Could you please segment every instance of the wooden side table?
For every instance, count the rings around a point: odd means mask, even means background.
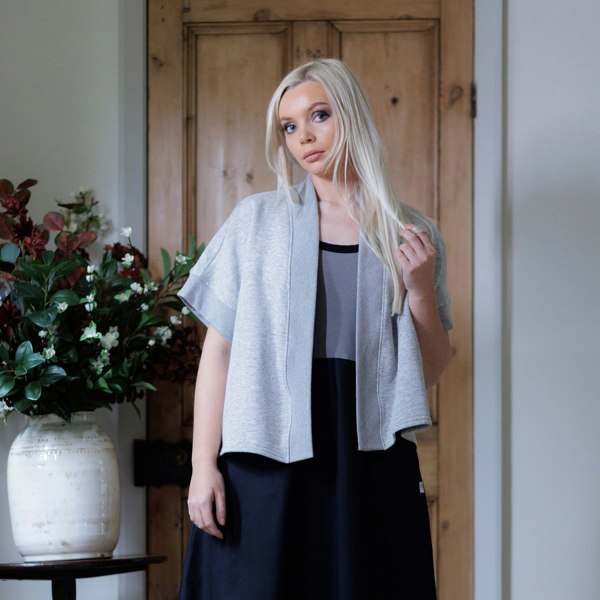
[[[76,600],[76,579],[104,576],[146,570],[150,564],[161,563],[167,560],[166,556],[156,555],[131,555],[127,556],[116,556],[112,558],[54,561],[31,562],[0,564],[0,579],[25,580],[52,580],[52,600]]]

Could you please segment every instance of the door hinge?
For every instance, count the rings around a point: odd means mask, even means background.
[[[471,82],[471,118],[475,119],[477,116],[477,87],[475,82]]]

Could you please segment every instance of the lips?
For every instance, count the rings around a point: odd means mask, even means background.
[[[311,150],[313,151],[308,152],[303,156],[303,160],[307,162],[313,162],[319,159],[323,153],[323,151],[315,150]]]

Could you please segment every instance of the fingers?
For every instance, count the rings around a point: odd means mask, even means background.
[[[399,231],[400,235],[405,241],[399,246],[397,255],[400,261],[407,260],[412,263],[417,262],[423,262],[435,255],[435,248],[427,232],[423,229],[411,224],[407,224]]]
[[[216,493],[215,499],[216,517],[218,522],[221,526],[225,526],[226,518],[226,509],[225,496],[224,492],[218,490]]]
[[[407,242],[419,242],[425,245],[429,245],[433,248],[433,245],[427,232],[424,228],[414,225],[410,224],[406,224],[403,229],[400,229],[399,232],[400,236]]]
[[[197,526],[202,530],[211,535],[220,539],[223,539],[223,533],[219,529],[214,519],[213,506],[213,500],[201,503],[201,522]]]
[[[201,530],[211,535],[220,539],[224,539],[224,536],[218,525],[225,526],[225,493],[221,490],[214,490],[213,494],[199,501],[197,500],[190,502],[189,511],[192,522]],[[217,520],[215,520],[215,513],[216,511]]]

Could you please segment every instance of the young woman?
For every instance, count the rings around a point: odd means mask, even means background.
[[[446,287],[444,244],[430,221],[394,197],[385,169],[380,142],[365,95],[347,67],[341,61],[326,59],[305,64],[287,75],[274,93],[267,113],[266,158],[278,177],[278,190],[252,196],[240,202],[199,259],[180,295],[208,328],[196,384],[192,475],[188,504],[193,527],[186,555],[180,595],[181,600],[366,600],[383,599],[432,600],[436,597],[427,507],[412,430],[430,425],[426,389],[437,381],[451,356],[447,331],[451,325]],[[290,168],[294,161],[308,173],[300,186],[290,186]]]

